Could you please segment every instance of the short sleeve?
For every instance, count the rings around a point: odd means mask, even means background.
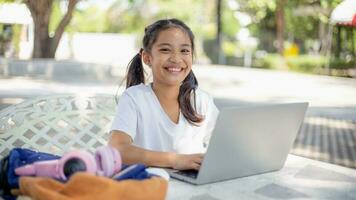
[[[137,109],[136,105],[131,96],[130,96],[125,92],[120,96],[119,101],[117,107],[116,114],[113,121],[111,128],[111,132],[113,130],[117,130],[122,131],[130,136],[133,141],[136,135],[137,121],[138,116],[137,113]]]

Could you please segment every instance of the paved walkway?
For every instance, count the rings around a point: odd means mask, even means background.
[[[224,105],[245,105],[286,102],[307,101],[311,104],[307,112],[307,116],[296,140],[292,153],[319,160],[356,168],[356,79],[337,78],[333,77],[309,75],[296,73],[222,66],[195,66],[194,70],[201,87],[216,98],[223,99]],[[83,80],[79,77],[75,78],[58,77],[54,76],[53,80],[36,79],[23,77],[0,78],[0,109],[35,96],[57,93],[86,93],[93,94],[102,93],[115,94],[118,88],[118,84],[124,76],[125,68],[117,72],[120,77],[110,78],[104,81],[90,80]],[[123,90],[122,86],[119,91]]]

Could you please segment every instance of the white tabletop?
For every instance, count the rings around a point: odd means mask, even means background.
[[[331,164],[313,160],[293,155],[289,155],[284,167],[278,171],[226,181],[198,186],[172,179],[170,180],[167,198],[169,200],[187,199],[194,200],[214,200],[243,199],[263,200],[270,199],[338,199],[343,200],[356,199],[356,169],[347,168]]]

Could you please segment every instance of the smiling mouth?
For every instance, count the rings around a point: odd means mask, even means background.
[[[184,68],[178,67],[166,67],[164,68],[170,72],[181,72],[183,69]]]

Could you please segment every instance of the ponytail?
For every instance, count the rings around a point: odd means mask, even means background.
[[[196,125],[196,123],[202,122],[203,120],[203,116],[199,115],[196,111],[196,101],[195,90],[196,90],[198,86],[198,82],[192,70],[191,70],[187,76],[182,83],[180,87],[178,99],[179,105],[181,109],[181,111],[184,116],[191,124]],[[195,101],[194,102],[194,109],[191,100]],[[194,98],[192,100],[192,94]]]
[[[128,70],[126,80],[126,88],[143,83],[145,83],[144,69],[142,63],[141,56],[143,49],[141,48],[139,53],[137,53],[129,63],[128,66]]]

